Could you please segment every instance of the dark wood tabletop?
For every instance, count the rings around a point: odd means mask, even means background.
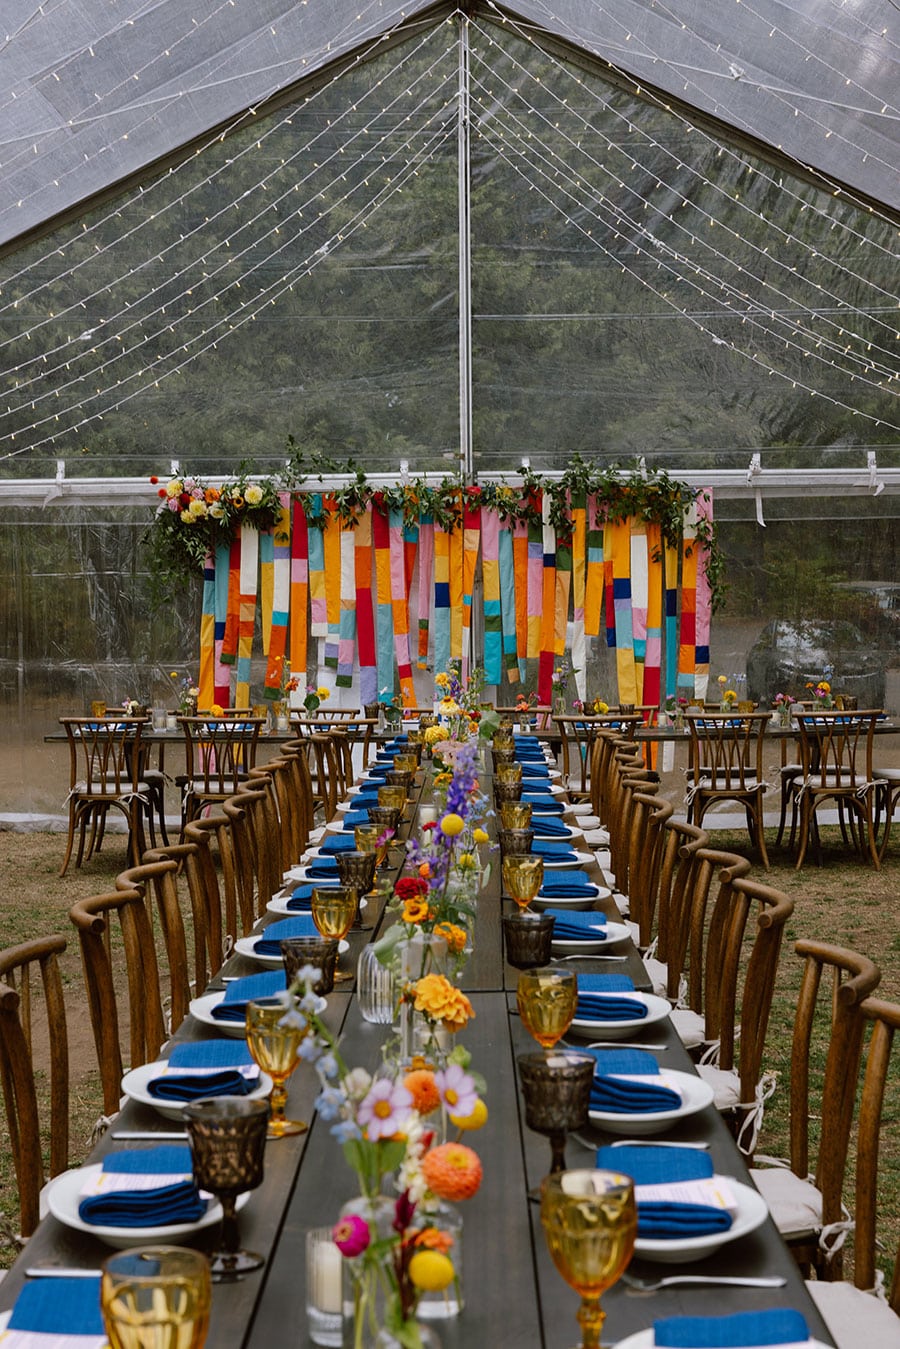
[[[477,1013],[463,1034],[476,1068],[487,1078],[488,1123],[469,1140],[483,1161],[484,1181],[478,1194],[462,1206],[464,1310],[459,1317],[435,1323],[444,1349],[568,1349],[578,1337],[575,1315],[579,1300],[553,1268],[542,1236],[538,1207],[528,1196],[549,1168],[549,1141],[525,1128],[516,1081],[516,1054],[536,1050],[514,1008],[517,971],[504,962],[501,937],[499,867],[496,863],[478,902],[473,953],[460,979]],[[313,1071],[303,1063],[290,1079],[288,1114],[310,1121],[308,1133],[268,1143],[264,1181],[240,1214],[241,1243],[266,1255],[265,1268],[234,1285],[215,1285],[208,1344],[215,1349],[267,1349],[286,1340],[305,1346],[305,1234],[309,1228],[334,1223],[342,1203],[358,1193],[354,1177],[328,1127],[313,1111],[318,1084]],[[727,1245],[704,1262],[687,1264],[635,1264],[635,1271],[651,1276],[675,1273],[778,1274],[788,1281],[781,1289],[682,1287],[645,1295],[617,1285],[602,1298],[607,1314],[604,1342],[610,1344],[650,1326],[658,1317],[676,1314],[722,1314],[737,1310],[792,1306],[804,1312],[814,1338],[832,1344],[791,1257],[770,1220],[755,1232]],[[0,1310],[12,1305],[29,1266],[39,1264],[96,1267],[109,1252],[104,1245],[49,1218],[45,1219],[0,1286]],[[348,1064],[375,1067],[389,1028],[363,1021],[349,982],[327,998],[329,1027],[342,1033],[342,1052]],[[663,1135],[666,1139],[707,1143],[717,1171],[747,1182],[745,1166],[719,1114],[710,1106]],[[93,1161],[120,1144],[111,1136],[117,1129],[163,1130],[177,1128],[150,1109],[129,1101],[90,1157]],[[692,1063],[668,1020],[655,1024],[647,1040],[666,1045],[658,1054],[664,1066],[692,1072]],[[594,1146],[615,1140],[592,1129],[566,1145],[569,1167],[594,1165]],[[349,969],[373,932],[353,930],[342,965]],[[208,1038],[210,1029],[188,1018],[176,1038]],[[632,949],[627,966],[639,987],[649,987],[639,956]],[[249,973],[250,964],[235,956],[219,975]],[[367,910],[377,932],[383,922],[383,897]],[[614,916],[611,899],[598,904]],[[586,962],[583,968],[604,969],[603,963]],[[414,826],[414,811],[409,811],[406,829]],[[209,1235],[196,1244],[212,1249]]]

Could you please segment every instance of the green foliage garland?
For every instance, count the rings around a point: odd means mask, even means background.
[[[316,450],[301,452],[293,438],[288,438],[290,458],[281,479],[252,480],[244,464],[237,478],[215,489],[190,476],[173,479],[158,489],[161,502],[148,536],[157,595],[176,590],[187,576],[198,574],[208,553],[230,541],[237,526],[247,523],[258,529],[271,529],[278,517],[280,493],[298,494],[309,524],[320,528],[333,508],[346,526],[356,524],[370,502],[379,511],[402,510],[405,525],[415,524],[425,513],[449,533],[460,527],[465,504],[495,509],[504,521],[540,523],[542,495],[549,497],[549,519],[562,546],[572,541],[572,502],[595,496],[603,503],[604,517],[617,523],[633,517],[659,526],[665,544],[676,547],[681,543],[685,511],[702,493],[656,469],[624,471],[617,466],[594,466],[575,454],[570,467],[560,478],[546,479],[528,468],[514,484],[490,482],[482,486],[447,476],[436,487],[419,478],[391,487],[373,487],[353,461],[340,465]],[[724,602],[724,564],[714,523],[701,518],[696,525],[697,543],[707,550],[707,572],[714,610]],[[323,484],[329,475],[354,473],[351,484],[331,491],[311,492],[308,483],[316,476]]]

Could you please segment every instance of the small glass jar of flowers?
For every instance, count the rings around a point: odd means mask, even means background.
[[[450,1205],[476,1196],[484,1173],[476,1151],[459,1141],[463,1132],[481,1127],[487,1118],[483,1082],[469,1070],[469,1053],[460,1046],[446,1066],[436,1070],[423,1061],[410,1066],[386,1064],[374,1077],[363,1068],[348,1068],[335,1037],[321,1020],[314,990],[320,971],[304,966],[285,998],[285,1020],[298,1023],[307,1032],[301,1044],[300,1057],[314,1064],[322,1086],[316,1104],[319,1117],[328,1123],[357,1179],[359,1195],[344,1205],[331,1235],[343,1257],[345,1344],[355,1349],[426,1349],[437,1342],[422,1317],[454,1314],[461,1309],[461,1218]],[[455,1142],[445,1137],[448,1125],[459,1131]],[[434,1002],[435,1015],[443,1009]]]
[[[783,727],[790,727],[791,723],[791,710],[794,704],[795,700],[790,694],[779,692],[773,697],[773,706],[779,724]]]

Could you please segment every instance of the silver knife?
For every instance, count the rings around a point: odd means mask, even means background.
[[[99,1268],[90,1269],[47,1265],[48,1266],[35,1266],[26,1268],[24,1275],[28,1278],[64,1277],[69,1278],[99,1278],[101,1273]]]
[[[165,1131],[113,1130],[110,1135],[113,1140],[134,1141],[187,1140],[187,1131]]]

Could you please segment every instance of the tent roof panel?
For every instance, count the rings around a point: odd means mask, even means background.
[[[5,0],[6,43],[0,50],[0,101],[4,131],[0,140],[0,243],[10,241],[127,177],[433,5],[423,0],[329,0],[328,4],[291,0],[142,0],[57,0],[35,9],[34,0]],[[734,126],[852,188],[900,210],[898,131],[900,124],[900,10],[889,0],[751,0],[747,3],[698,0],[511,0],[505,11],[583,48],[634,77]],[[488,17],[500,13],[488,4],[474,8]]]

